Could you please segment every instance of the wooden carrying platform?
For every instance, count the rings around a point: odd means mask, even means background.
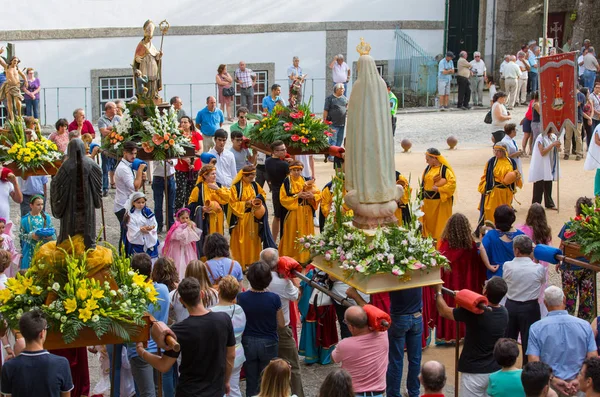
[[[321,151],[303,151],[300,149],[291,147],[286,145],[286,149],[287,153],[293,156],[298,155],[304,155],[323,154],[327,155],[329,153],[328,148]],[[267,145],[259,142],[251,141],[250,147],[268,155],[272,154],[271,148]]]
[[[50,350],[54,349],[75,348],[98,345],[103,345],[118,344],[132,342],[147,342],[150,337],[150,326],[151,324],[149,316],[144,316],[145,324],[144,326],[136,327],[138,332],[130,335],[132,339],[128,340],[124,340],[110,333],[105,334],[100,338],[98,338],[93,330],[87,327],[82,329],[79,333],[79,337],[74,342],[67,344],[64,341],[60,332],[54,331],[48,331],[44,344],[44,348]]]
[[[144,161],[155,161],[152,153],[147,153],[140,147],[138,147],[138,151],[136,157],[137,158]],[[181,158],[195,157],[196,155],[194,147],[185,147],[185,154],[181,156],[175,157],[169,157],[165,160]],[[103,153],[107,156],[113,158],[120,160],[120,157],[114,152],[104,149]]]
[[[410,272],[410,280],[403,282],[400,278],[389,273],[381,273],[369,276],[365,276],[357,272],[352,273],[348,271],[340,268],[338,262],[332,262],[326,261],[322,256],[318,256],[313,259],[312,264],[317,268],[325,272],[331,276],[351,286],[364,293],[369,294],[393,291],[443,284],[441,277],[441,269],[437,268],[429,271],[417,270]]]
[[[62,164],[62,160],[58,160],[52,163],[47,163],[43,168],[41,167],[30,169],[24,171],[18,167],[18,165],[14,162],[4,165],[4,167],[10,169],[17,177],[21,177],[22,179],[26,179],[31,176],[36,176],[55,175]]]

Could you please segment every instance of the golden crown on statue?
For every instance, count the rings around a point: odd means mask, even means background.
[[[368,43],[367,44],[361,36],[359,45],[357,45],[356,49],[359,54],[362,55],[369,55],[371,48],[371,47]]]

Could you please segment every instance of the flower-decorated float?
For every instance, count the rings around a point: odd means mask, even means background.
[[[98,246],[90,251],[85,249],[82,235],[77,235],[71,240],[66,240],[58,245],[53,241],[40,246],[35,255],[31,266],[24,276],[20,274],[8,280],[6,289],[0,290],[0,312],[10,328],[18,330],[18,323],[22,313],[35,309],[41,309],[45,314],[50,328],[44,345],[46,349],[71,348],[105,344],[122,343],[126,341],[147,341],[149,336],[149,321],[144,317],[149,303],[157,303],[156,292],[152,283],[131,269],[128,258],[124,254],[120,254],[113,248]]]
[[[102,147],[108,155],[119,159],[123,153],[123,142],[132,141],[140,145],[137,157],[142,160],[163,160],[182,157],[195,157],[194,150],[189,138],[185,136],[179,128],[176,111],[173,107],[163,108],[153,105],[143,106],[139,103],[132,103],[127,105],[121,120],[110,134],[103,138]]]
[[[308,154],[330,154],[328,138],[333,136],[329,121],[321,119],[311,112],[309,104],[299,104],[296,108],[292,108],[276,105],[271,113],[264,113],[250,116],[257,121],[248,134],[251,146],[264,152],[270,153],[270,144],[279,139],[286,144],[287,152],[293,155]]]
[[[319,269],[367,294],[441,284],[441,268],[449,265],[447,259],[437,251],[433,240],[422,236],[419,226],[420,204],[417,200],[412,205],[412,222],[399,227],[395,214],[404,191],[402,186],[396,184],[393,137],[389,118],[387,89],[385,83],[377,72],[373,58],[369,56],[370,46],[361,40],[357,50],[361,55],[358,62],[358,76],[350,97],[346,129],[345,176],[337,175],[333,182],[334,215],[329,217],[321,234],[297,240],[314,255],[312,263]],[[344,203],[353,213],[352,221],[345,219],[342,207]]]
[[[14,121],[7,121],[8,130],[4,134],[0,135],[0,159],[6,168],[9,168],[15,175],[25,179],[30,176],[41,175],[55,175],[62,162],[63,153],[59,152],[55,143],[42,136],[38,121],[33,130],[26,130],[24,121],[21,116],[17,116]]]

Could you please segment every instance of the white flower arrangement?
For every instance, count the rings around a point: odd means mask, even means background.
[[[363,230],[355,228],[341,217],[335,216],[341,213],[343,198],[343,183],[334,179],[333,188],[333,206],[336,215],[328,217],[325,228],[320,235],[301,238],[297,240],[305,250],[309,250],[313,256],[323,256],[326,261],[339,263],[339,267],[350,273],[357,272],[366,275],[373,275],[379,273],[390,273],[406,281],[410,280],[410,273],[416,271],[428,271],[450,266],[447,258],[436,250],[433,239],[423,237],[418,219],[423,215],[421,208],[423,202],[417,199],[411,202],[411,222],[402,226],[395,225],[378,228],[373,236],[368,236]],[[336,179],[340,178],[339,174]]]

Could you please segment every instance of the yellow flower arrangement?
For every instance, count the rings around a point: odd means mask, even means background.
[[[84,327],[89,327],[100,337],[108,332],[128,341],[132,332],[138,332],[138,327],[144,323],[143,317],[150,303],[158,304],[157,293],[152,281],[132,270],[129,261],[124,253],[119,254],[112,248],[112,259],[102,271],[108,271],[106,281],[100,281],[94,278],[88,278],[89,272],[101,270],[87,257],[93,258],[96,251],[76,252],[73,244],[71,251],[55,246],[56,252],[60,251],[61,255],[47,256],[34,254],[34,261],[25,276],[19,274],[14,278],[9,278],[6,284],[7,288],[0,291],[0,312],[11,328],[17,328],[19,320],[23,313],[36,308],[45,312],[51,332],[60,332],[65,343],[70,343],[76,339]],[[56,269],[48,273],[43,269]]]

